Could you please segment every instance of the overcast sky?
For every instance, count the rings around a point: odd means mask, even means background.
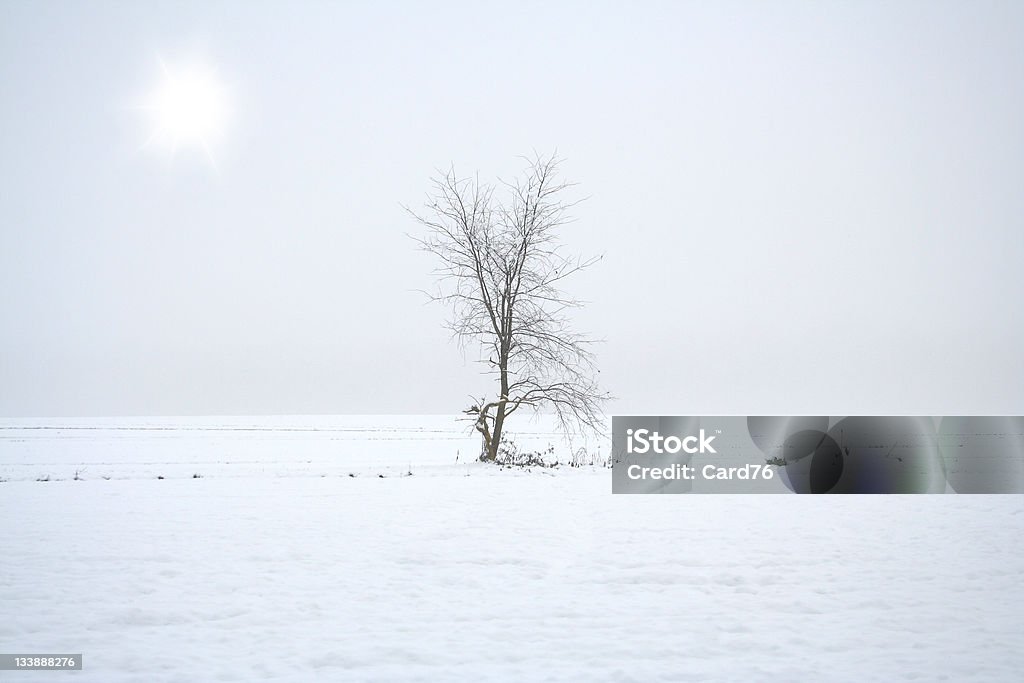
[[[567,286],[592,304],[578,318],[580,327],[607,340],[598,354],[615,413],[959,414],[1024,412],[1024,4],[1018,2],[482,3],[184,3],[4,2],[0,7],[0,416],[289,413],[450,413],[490,386],[450,342],[442,323],[447,313],[413,291],[429,285],[432,264],[404,234],[417,230],[401,206],[421,204],[433,169],[453,163],[464,173],[509,177],[521,167],[517,154],[558,150],[583,202],[564,241],[581,254],[605,253],[604,262]],[[162,78],[161,64],[206,64],[224,82],[230,114],[210,160],[196,149],[154,150],[151,115],[139,106]]]

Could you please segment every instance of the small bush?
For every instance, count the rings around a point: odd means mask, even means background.
[[[502,439],[495,461],[499,466],[516,467],[556,467],[560,464],[554,456],[554,446],[550,444],[544,451],[520,451],[517,445],[511,441]]]
[[[611,467],[611,461],[610,457],[602,456],[599,449],[596,453],[589,453],[585,447],[580,447],[575,451],[569,464],[572,467],[583,467],[587,466],[604,467]]]

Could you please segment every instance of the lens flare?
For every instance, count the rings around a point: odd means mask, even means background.
[[[151,116],[153,129],[146,146],[158,147],[174,154],[184,148],[194,148],[202,151],[213,165],[213,147],[223,136],[228,117],[228,102],[225,88],[212,68],[200,65],[174,67],[162,63],[162,80],[149,97],[145,107]]]

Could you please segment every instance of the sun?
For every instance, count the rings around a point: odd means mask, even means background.
[[[213,148],[223,137],[228,117],[228,101],[226,89],[213,68],[203,65],[172,66],[162,63],[162,80],[152,92],[144,108],[150,113],[153,130],[146,146],[157,146],[175,154],[180,150],[189,148],[201,151],[213,163]]]

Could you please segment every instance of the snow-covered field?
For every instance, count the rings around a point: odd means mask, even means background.
[[[69,419],[55,420],[0,418],[0,480],[133,479],[212,477],[318,477],[352,473],[397,476],[413,470],[414,474],[449,473],[451,466],[471,463],[479,452],[479,438],[469,434],[469,423],[450,416],[323,416]],[[584,440],[564,445],[553,421],[536,420],[517,423],[516,441],[531,451],[557,444],[564,459],[581,447],[599,453],[596,443]]]
[[[283,418],[0,422],[0,516],[5,534],[0,560],[0,652],[84,653],[82,672],[0,672],[0,681],[614,680],[861,681],[889,680],[1012,681],[1024,671],[1024,496],[611,496],[611,471],[600,468],[512,471],[469,464],[476,442],[449,418],[403,418]],[[544,426],[527,426],[528,440],[542,445],[553,438]]]

